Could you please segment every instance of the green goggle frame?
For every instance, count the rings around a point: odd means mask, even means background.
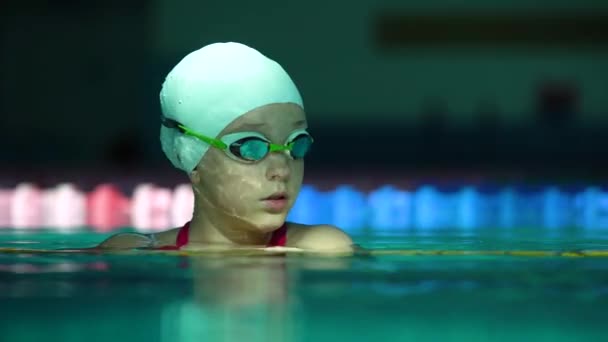
[[[275,144],[258,132],[238,132],[225,135],[218,139],[209,137],[196,132],[172,119],[161,117],[161,122],[165,127],[177,129],[183,134],[194,137],[214,147],[223,151],[230,157],[241,161],[254,162],[264,159],[269,153],[274,152],[288,151],[290,156],[294,159],[302,159],[308,153],[313,142],[311,135],[304,129],[298,129],[291,133],[286,140],[285,144]]]

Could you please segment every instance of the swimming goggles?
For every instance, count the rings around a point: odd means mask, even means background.
[[[238,132],[225,135],[218,139],[212,138],[193,131],[176,121],[165,117],[161,115],[161,122],[165,127],[177,129],[182,133],[196,138],[214,147],[224,151],[230,157],[241,161],[254,162],[259,161],[265,158],[269,153],[273,152],[288,151],[290,156],[294,159],[303,159],[309,151],[313,142],[311,135],[304,129],[300,129],[296,130],[290,134],[283,145],[275,144],[258,132]]]

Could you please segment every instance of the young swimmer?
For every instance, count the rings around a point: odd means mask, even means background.
[[[338,228],[328,225],[307,226],[286,221],[287,215],[294,203],[302,185],[304,169],[304,159],[314,141],[307,131],[307,123],[302,100],[297,87],[281,66],[254,49],[239,43],[216,43],[204,47],[189,54],[172,69],[164,81],[160,95],[162,113],[160,138],[163,151],[174,166],[188,174],[194,194],[195,202],[192,220],[182,227],[155,234],[118,234],[102,242],[98,247],[121,249],[142,248],[165,249],[250,248],[293,249],[322,252],[352,252],[352,239]]]

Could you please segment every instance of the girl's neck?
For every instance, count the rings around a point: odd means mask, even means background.
[[[253,231],[247,223],[237,218],[220,218],[219,215],[208,214],[211,210],[204,210],[200,207],[195,209],[193,217],[190,223],[189,242],[204,244],[221,245],[263,246],[269,242],[272,234]]]

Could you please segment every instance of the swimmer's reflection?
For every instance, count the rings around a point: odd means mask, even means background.
[[[163,311],[162,341],[201,341],[205,340],[232,341],[296,341],[298,335],[298,327],[303,321],[297,290],[299,272],[306,269],[315,270],[349,268],[350,258],[325,258],[320,260],[301,258],[290,261],[289,257],[277,256],[253,257],[249,256],[240,258],[190,258],[189,264],[193,274],[193,297],[171,305]]]
[[[285,257],[275,257],[211,258],[190,258],[189,264],[193,274],[193,296],[185,301],[173,304],[163,313],[162,341],[216,340],[221,341],[291,341],[293,336],[292,303],[288,293],[289,281]]]

